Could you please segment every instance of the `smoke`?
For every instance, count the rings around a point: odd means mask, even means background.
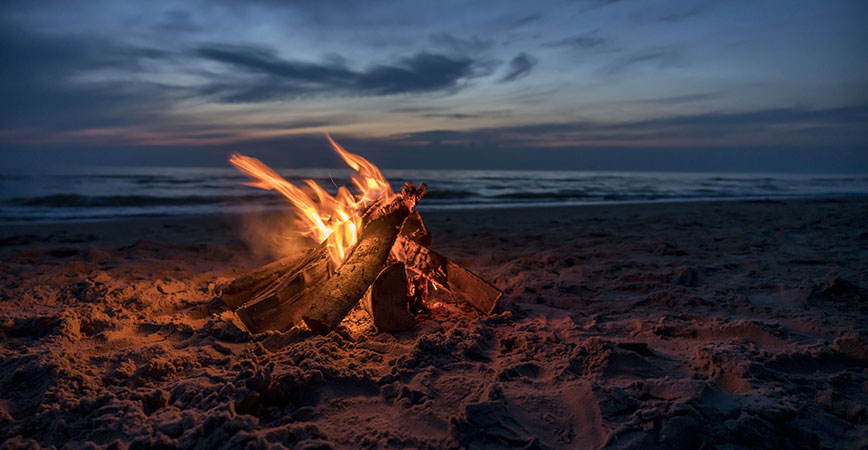
[[[271,260],[275,260],[303,252],[316,245],[314,239],[302,237],[299,231],[299,221],[293,210],[281,211],[266,211],[261,208],[250,208],[247,213],[243,214],[240,221],[241,238],[254,257]]]

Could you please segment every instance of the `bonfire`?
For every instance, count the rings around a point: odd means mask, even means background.
[[[269,330],[285,331],[303,325],[316,332],[326,333],[335,329],[353,308],[361,302],[378,330],[397,331],[413,328],[416,314],[425,310],[429,287],[449,293],[452,297],[463,299],[483,313],[490,314],[502,294],[496,287],[442,255],[430,249],[431,236],[415,206],[428,189],[424,183],[417,187],[408,181],[397,194],[376,166],[360,156],[349,152],[327,135],[330,145],[353,170],[352,183],[357,193],[342,185],[333,196],[312,180],[306,180],[304,187],[296,186],[256,159],[236,154],[229,159],[232,164],[254,180],[248,184],[258,188],[277,191],[289,200],[299,220],[298,234],[319,243],[302,254],[286,257],[236,278],[223,291],[222,300],[233,309],[250,332],[259,333]]]

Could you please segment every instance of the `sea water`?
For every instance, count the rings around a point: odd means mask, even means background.
[[[383,170],[384,174],[397,192],[405,181],[428,184],[429,190],[418,209],[500,208],[504,207],[752,199],[774,199],[820,197],[842,197],[868,194],[868,175],[759,174],[543,171]],[[234,168],[112,168],[67,170],[51,173],[0,173],[0,222],[43,222],[93,220],[131,216],[143,216],[238,213],[254,208],[260,210],[288,208],[289,203],[276,192],[258,189],[244,184],[249,179]],[[333,193],[341,185],[350,185],[350,171],[338,169],[288,169],[277,171],[289,180],[299,184],[305,179],[312,179]]]

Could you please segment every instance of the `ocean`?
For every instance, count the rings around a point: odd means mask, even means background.
[[[615,172],[536,171],[383,170],[397,192],[405,181],[428,184],[429,190],[419,205],[419,210],[529,206],[570,205],[744,199],[774,199],[868,195],[868,175],[740,174]],[[234,168],[108,168],[64,171],[48,174],[0,173],[0,223],[83,221],[138,216],[164,216],[238,212],[288,208],[288,202],[275,192],[258,189],[242,184],[249,179]],[[309,177],[333,193],[339,185],[349,185],[350,170],[336,169],[288,169],[277,171],[289,180],[298,183]]]

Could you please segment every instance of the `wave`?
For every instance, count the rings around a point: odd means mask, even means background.
[[[418,172],[395,172],[392,181],[393,189],[399,192],[404,178],[427,183],[429,190],[419,207],[436,209],[568,204],[675,201],[705,199],[785,198],[799,196],[827,197],[868,194],[868,177],[860,175],[789,175],[776,177],[746,174],[696,174],[557,172],[470,172],[429,170]],[[255,189],[245,185],[249,178],[233,169],[192,168],[155,170],[130,168],[128,172],[73,175],[69,174],[49,175],[8,173],[0,174],[0,223],[15,221],[54,221],[139,216],[242,212],[252,207],[270,209],[289,208],[289,203],[278,192]],[[346,185],[355,193],[346,171],[313,169],[279,171],[287,180],[304,187],[304,179],[312,179],[329,192],[336,192],[337,186]]]
[[[252,195],[219,197],[215,196],[149,196],[145,195],[91,196],[72,194],[55,194],[36,197],[21,197],[9,199],[5,203],[10,206],[61,208],[76,207],[127,207],[160,206],[203,205],[229,202],[275,200],[281,199],[273,195]]]
[[[585,192],[569,191],[555,191],[551,192],[515,192],[495,195],[490,197],[500,199],[526,200],[549,199],[577,199],[598,198],[602,196],[599,194],[590,194]]]
[[[431,189],[426,192],[425,197],[427,199],[441,199],[445,200],[452,199],[462,199],[470,197],[477,196],[478,194],[470,191],[462,190],[445,190]]]

